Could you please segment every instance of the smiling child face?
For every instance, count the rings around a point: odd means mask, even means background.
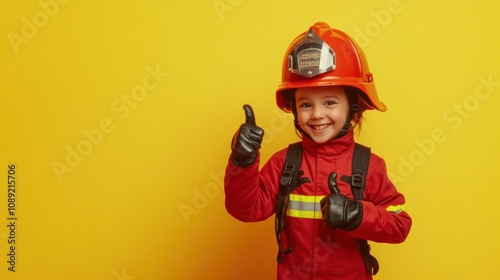
[[[347,117],[349,110],[349,103],[343,87],[339,86],[332,87],[320,87],[300,88],[295,91],[295,98],[297,109],[297,117],[299,125],[316,143],[324,143],[337,136],[346,122]]]

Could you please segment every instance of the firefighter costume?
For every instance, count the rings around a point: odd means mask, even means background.
[[[288,196],[284,226],[279,242],[280,247],[291,249],[286,252],[280,251],[278,259],[277,279],[351,279],[355,280],[372,279],[372,274],[365,266],[359,247],[359,239],[388,243],[401,243],[406,239],[411,227],[411,219],[406,210],[404,196],[398,192],[388,177],[384,160],[373,153],[370,157],[363,200],[355,200],[349,184],[339,178],[352,175],[351,165],[355,144],[351,120],[357,113],[367,109],[386,110],[386,106],[378,99],[372,75],[369,71],[366,59],[361,49],[348,35],[323,23],[316,23],[308,31],[301,34],[293,41],[286,52],[283,62],[282,82],[276,93],[277,106],[286,112],[292,112],[295,116],[295,126],[302,134],[303,153],[300,168],[301,185]],[[264,221],[276,213],[277,199],[280,188],[280,182],[287,149],[277,151],[259,171],[260,158],[259,149],[265,131],[257,127],[251,106],[244,105],[246,120],[237,131],[232,142],[232,151],[226,170],[225,179],[226,209],[233,217],[244,222]],[[337,137],[321,144],[315,142],[298,126],[293,94],[298,87],[342,86],[355,94],[356,98],[350,98],[350,112],[343,130]]]

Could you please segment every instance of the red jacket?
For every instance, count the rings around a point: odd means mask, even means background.
[[[304,183],[292,192],[282,235],[282,243],[285,247],[290,246],[293,251],[288,254],[282,254],[282,262],[278,264],[277,279],[289,280],[310,279],[350,279],[357,280],[373,279],[366,269],[360,253],[358,238],[376,242],[401,243],[407,238],[411,225],[411,218],[405,211],[405,198],[396,189],[388,177],[384,161],[373,153],[370,158],[363,203],[363,217],[361,225],[355,230],[349,231],[328,229],[322,224],[319,202],[324,196],[329,195],[328,176],[331,172],[336,171],[340,179],[342,175],[351,176],[351,168],[354,145],[353,133],[351,132],[343,137],[331,140],[323,144],[318,144],[304,136],[302,142],[304,149],[300,170],[310,179],[310,183]],[[226,170],[225,181],[226,209],[233,217],[244,222],[253,222],[265,220],[275,214],[279,183],[287,149],[283,149],[272,156],[259,172],[259,158],[249,167],[241,168],[229,162]],[[340,192],[353,199],[350,185],[338,179],[337,182]]]

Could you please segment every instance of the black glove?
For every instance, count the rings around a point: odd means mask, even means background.
[[[263,138],[264,130],[256,125],[255,118],[252,107],[249,105],[244,105],[243,108],[244,109],[246,118],[245,123],[242,124],[234,136],[232,140],[232,144],[231,146],[232,150],[231,159],[234,164],[241,167],[245,167],[251,165],[255,160],[258,154]]]
[[[324,225],[329,228],[332,229],[340,228],[347,231],[356,229],[361,224],[363,216],[363,204],[359,201],[351,199],[341,194],[336,183],[337,175],[336,171],[329,174],[329,187],[332,194],[324,197],[320,202]]]

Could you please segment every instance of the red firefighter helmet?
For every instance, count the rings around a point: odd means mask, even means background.
[[[362,50],[357,43],[342,31],[330,28],[328,24],[319,21],[311,27],[308,31],[301,34],[293,40],[286,52],[282,66],[282,81],[276,93],[277,106],[286,112],[291,112],[291,101],[293,89],[308,87],[329,86],[347,86],[356,89],[368,109],[375,109],[384,112],[387,106],[379,100],[372,75],[369,69],[367,60]]]

